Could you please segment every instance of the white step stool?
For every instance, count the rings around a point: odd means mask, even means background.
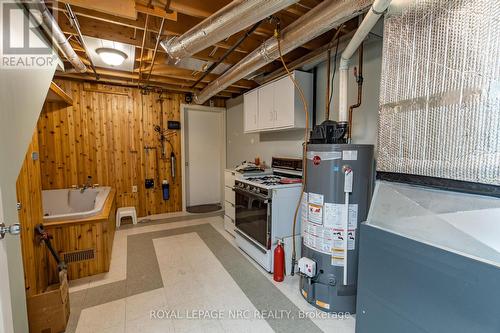
[[[121,224],[121,219],[125,217],[131,217],[134,225],[137,224],[137,215],[135,207],[122,207],[117,209],[116,218],[116,228],[119,228]]]

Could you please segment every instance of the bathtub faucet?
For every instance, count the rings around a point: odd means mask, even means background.
[[[80,190],[82,194],[87,188],[91,188],[92,186],[92,176],[88,176],[87,179],[86,183],[84,184]]]

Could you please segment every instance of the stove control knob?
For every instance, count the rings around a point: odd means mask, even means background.
[[[246,185],[246,189],[249,190],[250,190],[250,185]]]
[[[260,193],[260,189],[258,188],[256,188],[255,191],[256,193]]]

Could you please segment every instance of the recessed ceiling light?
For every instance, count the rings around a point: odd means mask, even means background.
[[[127,54],[119,50],[111,48],[101,47],[103,48],[100,48],[96,49],[96,53],[98,54],[105,63],[111,66],[118,66],[122,64],[127,58]]]

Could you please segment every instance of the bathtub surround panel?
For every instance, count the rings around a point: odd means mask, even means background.
[[[77,258],[77,261],[68,262],[68,278],[72,280],[109,271],[112,247],[115,232],[116,196],[116,190],[112,189],[109,194],[103,207],[102,212],[93,216],[76,220],[61,220],[44,222],[45,228],[54,237],[52,244],[63,260],[67,254],[68,257]],[[48,278],[49,284],[57,283],[58,279],[57,270],[53,269],[48,269]],[[56,268],[56,261],[49,255],[48,260],[49,268]]]
[[[43,190],[69,188],[73,185],[85,183],[89,175],[93,177],[93,182],[105,186],[111,186],[117,190],[117,207],[135,206],[139,216],[143,216],[178,211],[182,210],[180,132],[171,139],[177,163],[175,179],[171,177],[171,169],[170,160],[171,146],[166,143],[167,159],[161,159],[161,149],[157,134],[154,130],[155,125],[167,125],[167,121],[180,121],[180,105],[184,100],[184,94],[166,93],[161,96],[157,93],[141,94],[140,89],[106,85],[85,83],[77,81],[57,80],[57,84],[61,87],[72,97],[74,104],[68,107],[54,103],[46,103],[38,123]],[[170,187],[170,199],[164,202],[160,182],[165,179],[169,181]],[[154,189],[145,189],[144,183],[147,178],[154,178],[155,185]],[[216,106],[225,102],[216,100]],[[137,192],[133,192],[133,186],[137,186]],[[154,149],[144,150],[146,146]]]

